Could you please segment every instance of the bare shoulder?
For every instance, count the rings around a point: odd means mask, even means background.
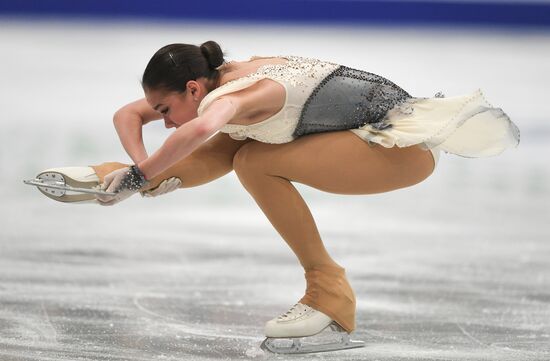
[[[236,124],[250,124],[275,114],[284,106],[286,98],[286,91],[283,85],[271,79],[262,79],[243,89],[223,95],[220,98],[230,99],[236,107],[237,111],[231,123]]]

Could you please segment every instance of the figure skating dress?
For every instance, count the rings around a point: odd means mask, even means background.
[[[387,148],[420,145],[423,149],[431,151],[436,164],[441,151],[465,157],[482,157],[496,155],[519,144],[519,130],[503,111],[490,105],[479,90],[467,95],[446,98],[439,96],[432,98],[414,97],[386,78],[371,73],[316,59],[291,56],[283,56],[288,62],[281,64],[271,64],[260,66],[253,74],[230,81],[207,94],[200,104],[198,110],[199,115],[220,96],[243,89],[263,79],[271,79],[281,84],[287,90],[284,106],[272,117],[251,125],[226,124],[220,130],[234,139],[240,140],[251,138],[261,142],[277,144],[290,142],[299,137],[316,133],[345,130],[350,131],[370,144],[375,143]],[[346,279],[344,269],[328,269],[318,268],[306,272],[307,287],[306,294],[299,302],[326,314],[350,333],[355,327],[355,297]]]

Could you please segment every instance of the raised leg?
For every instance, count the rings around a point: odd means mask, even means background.
[[[233,158],[238,149],[245,144],[251,141],[250,139],[239,141],[230,138],[227,134],[219,132],[198,148],[191,154],[179,162],[160,174],[149,182],[148,189],[156,188],[162,181],[171,177],[176,177],[181,179],[182,183],[181,188],[187,188],[196,186],[207,183],[228,173],[233,169]],[[110,162],[92,166],[99,178],[102,184],[104,176],[117,169],[127,166],[126,164],[115,162]]]
[[[150,181],[146,190],[155,188],[163,181],[174,176],[181,180],[181,188],[194,187],[214,180],[230,172],[233,166],[233,158],[238,149],[251,140],[239,141],[232,139],[226,134],[220,132],[212,137],[198,148],[191,154]],[[28,180],[33,182],[46,183],[57,188],[39,187],[43,194],[57,201],[66,202],[78,202],[95,201],[95,195],[89,193],[78,193],[78,189],[91,190],[103,182],[105,176],[115,170],[127,166],[127,164],[116,162],[109,162],[87,167],[72,167],[50,168],[37,175],[38,180]]]

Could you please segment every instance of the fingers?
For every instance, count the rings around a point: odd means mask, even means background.
[[[106,190],[106,192],[109,192],[118,193],[119,189],[118,190],[120,182],[116,179],[109,184],[109,185]]]
[[[110,173],[104,177],[104,181],[102,185],[101,186],[101,190],[107,190],[107,189],[114,179],[115,177],[114,172]]]
[[[102,206],[111,206],[119,202],[118,201],[115,197],[110,200],[102,200],[98,198],[97,197],[98,204]]]
[[[97,198],[99,205],[109,206],[113,205],[122,201],[137,193],[136,191],[128,190],[123,190],[114,195],[115,196],[105,195],[96,195],[96,200]]]
[[[98,194],[97,193],[96,198],[100,204],[102,204],[106,205],[117,197],[117,195],[107,195],[109,194],[102,195]],[[111,178],[109,183],[106,182],[102,184],[100,189],[106,192],[113,193],[117,193],[119,192],[115,190],[116,184],[112,180]]]
[[[96,198],[99,204],[105,206],[110,206],[115,204],[131,196],[136,192],[128,189],[122,189],[121,185],[124,178],[127,175],[129,167],[118,169],[110,173],[104,177],[104,181],[101,186],[101,190],[111,193],[117,193],[114,195],[110,195],[104,194],[96,195]]]
[[[120,185],[125,173],[117,173],[113,178],[106,190],[107,192],[111,192],[118,193],[120,190]]]
[[[145,197],[155,197],[166,193],[171,192],[179,188],[182,183],[180,179],[176,177],[171,177],[171,178],[164,180],[155,188],[141,193]]]
[[[116,196],[106,195],[96,195],[95,197],[99,204],[104,205],[112,205],[108,203],[110,203],[115,204],[111,202],[116,199]]]
[[[182,182],[179,178],[175,177],[174,177],[167,179],[167,192],[169,192],[173,191],[177,189],[181,186]]]
[[[159,195],[167,193],[172,191],[178,188],[181,183],[182,182],[178,179],[180,178],[173,177],[163,181],[156,189],[152,190],[152,193],[154,193],[154,195]]]
[[[101,189],[110,192],[118,192],[121,183],[124,176],[128,173],[129,167],[126,167],[115,170],[104,177],[104,181]]]

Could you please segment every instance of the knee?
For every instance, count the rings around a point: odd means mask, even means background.
[[[234,154],[233,159],[233,168],[235,172],[241,180],[249,174],[257,171],[258,165],[258,159],[256,149],[257,148],[256,143],[258,142],[249,142],[240,147],[238,151]]]

